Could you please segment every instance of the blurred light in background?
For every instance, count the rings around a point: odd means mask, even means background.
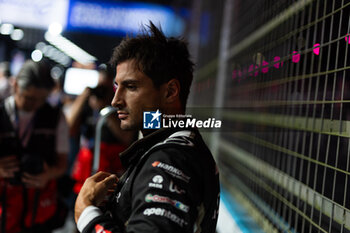
[[[123,36],[127,34],[134,34],[138,33],[142,24],[147,24],[150,20],[157,25],[161,25],[162,29],[167,36],[181,36],[185,29],[185,18],[188,17],[188,11],[184,9],[180,11],[176,11],[172,8],[167,6],[147,3],[125,2],[96,1],[70,0],[46,0],[34,1],[12,0],[0,0],[0,16],[2,21],[11,23],[17,26],[21,26],[33,28],[48,29],[48,27],[51,34],[58,34],[63,30],[90,32],[101,34],[113,34]]]
[[[43,55],[41,51],[36,49],[37,50],[35,50],[31,53],[31,57],[33,61],[37,62],[41,60],[43,57]]]
[[[58,35],[62,32],[62,28],[63,29],[61,24],[59,23],[52,23],[51,25],[50,23],[48,30],[50,34],[54,35]]]
[[[69,0],[37,0],[33,1],[15,0],[0,0],[0,17],[3,22],[11,23],[17,26],[20,26],[33,28],[48,29],[49,25],[54,22],[58,23],[62,25],[66,25],[67,14],[68,10]]]
[[[182,16],[176,14],[172,8],[164,6],[153,4],[129,2],[122,2],[112,3],[105,1],[94,1],[70,0],[70,6],[67,24],[67,30],[88,31],[99,33],[116,34],[123,36],[126,34],[136,34],[140,32],[140,25],[147,24],[151,20],[156,26],[161,25],[162,29],[166,35],[177,36],[181,35],[184,31],[185,27],[185,22]]]
[[[93,63],[93,62],[97,61],[96,57],[93,56],[88,53],[82,49],[66,38],[60,35],[55,35],[51,34],[49,31],[45,33],[45,38],[48,42],[56,47],[72,58],[80,63],[85,64]],[[57,57],[52,50],[50,51],[49,49],[48,54],[48,56],[52,57],[54,59],[58,59]]]
[[[93,88],[97,86],[98,82],[98,75],[99,77],[98,71],[94,70],[83,69],[77,68],[68,68],[66,72],[66,74],[63,88],[65,93],[72,95],[78,95],[82,93],[86,87],[88,87]]]
[[[36,49],[38,49],[42,51],[43,51],[46,45],[44,42],[40,42],[36,44]]]
[[[12,40],[18,41],[22,39],[24,35],[24,34],[23,30],[19,29],[15,29],[15,31],[14,29],[10,36]]]
[[[94,69],[99,58],[102,62],[106,62],[104,55],[99,51],[109,51],[126,35],[133,36],[141,32],[141,25],[148,25],[151,20],[156,26],[160,26],[167,36],[178,36],[183,35],[189,14],[189,10],[179,5],[166,7],[167,1],[161,4],[125,1],[103,0],[36,0],[32,1],[20,0],[0,0],[0,33],[13,40],[0,41],[0,60],[10,60],[13,74],[17,74],[24,61],[29,58],[37,62],[45,57],[56,63],[59,68],[52,69],[52,76],[57,77],[65,73],[65,69],[71,66],[79,68]],[[73,78],[66,82],[67,93],[79,93],[83,90],[75,90],[76,83],[88,80],[88,75],[96,77],[96,73],[86,74],[73,72],[69,73],[68,77],[77,77],[82,74],[83,80]],[[79,83],[79,87],[84,88]]]
[[[45,57],[46,57],[66,67],[68,67],[71,63],[71,59],[64,53],[60,51],[54,47],[50,45],[46,45],[44,42],[40,42],[36,44],[36,49],[41,51]]]
[[[11,24],[5,23],[6,24],[2,24],[0,29],[0,33],[3,35],[9,35],[13,32],[14,28],[15,27]]]
[[[57,66],[55,66],[51,69],[51,73],[50,71],[52,77],[56,80],[57,80],[63,75],[64,71],[61,67]]]

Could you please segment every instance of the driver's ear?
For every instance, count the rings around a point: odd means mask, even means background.
[[[172,79],[168,81],[165,86],[165,102],[168,103],[173,103],[173,102],[178,100],[179,98],[180,88],[180,84],[178,80],[176,79]]]

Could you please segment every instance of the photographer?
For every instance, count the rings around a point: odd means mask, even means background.
[[[23,66],[18,75],[15,82],[13,96],[8,97],[0,107],[0,197],[1,233],[34,232],[39,233],[50,232],[54,226],[53,217],[57,210],[57,189],[56,179],[62,175],[66,170],[68,147],[68,127],[65,119],[60,109],[53,108],[45,101],[55,83],[50,74],[50,67],[43,61],[36,63],[28,60]]]
[[[100,117],[99,112],[104,108],[109,105],[113,97],[114,93],[112,86],[100,85],[92,89],[87,88],[82,96],[87,93],[84,109],[80,114],[81,120],[80,150],[76,157],[72,171],[72,177],[76,182],[74,186],[73,191],[78,194],[85,180],[91,175],[92,164],[95,142],[95,131],[97,123]],[[135,135],[134,131],[125,132],[120,130],[120,120],[113,115],[110,115],[103,124],[101,131],[100,146],[100,157],[98,170],[103,171],[110,172],[121,176],[124,171],[119,158],[118,154],[126,149],[131,143]]]

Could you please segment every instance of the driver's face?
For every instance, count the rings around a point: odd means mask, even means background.
[[[161,109],[162,98],[164,93],[162,86],[159,88],[155,87],[151,79],[136,68],[132,60],[128,60],[117,65],[117,74],[115,80],[115,87],[116,89],[114,97],[112,101],[112,106],[118,108],[118,116],[121,121],[121,129],[128,130],[136,129],[138,130],[142,129],[143,117],[143,111],[156,111],[157,109]]]

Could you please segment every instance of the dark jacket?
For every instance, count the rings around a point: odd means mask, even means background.
[[[133,144],[130,148],[120,155],[123,165],[128,168],[126,172],[118,183],[116,191],[105,207],[104,215],[94,219],[84,228],[83,233],[94,232],[124,232],[201,232],[215,232],[217,220],[220,194],[218,169],[213,158],[198,131],[194,130],[186,130],[182,131],[171,129],[160,129]]]
[[[51,165],[54,164],[55,154],[56,127],[57,127],[60,114],[59,113],[59,109],[53,108],[48,104],[44,104],[35,114],[33,122],[33,131],[31,135],[30,139],[26,147],[22,147],[15,128],[13,126],[5,109],[4,105],[0,105],[0,148],[3,148],[0,152],[0,156],[12,155],[14,154],[20,156],[24,154],[31,154],[39,156],[49,164]]]
[[[0,204],[1,220],[1,228],[6,228],[6,232],[11,232],[16,233],[26,228],[30,228],[36,225],[42,225],[55,215],[57,204],[57,200],[56,195],[57,191],[56,182],[51,180],[44,189],[26,188],[20,181],[22,172],[27,172],[31,174],[38,174],[42,172],[44,161],[49,165],[55,164],[57,159],[55,148],[56,148],[56,129],[60,115],[58,109],[53,108],[45,103],[35,114],[32,121],[33,127],[29,141],[27,145],[23,147],[19,138],[17,131],[13,126],[4,105],[0,105],[0,156],[16,155],[20,162],[21,172],[17,173],[16,178],[12,179],[0,179],[0,194],[1,200]]]

